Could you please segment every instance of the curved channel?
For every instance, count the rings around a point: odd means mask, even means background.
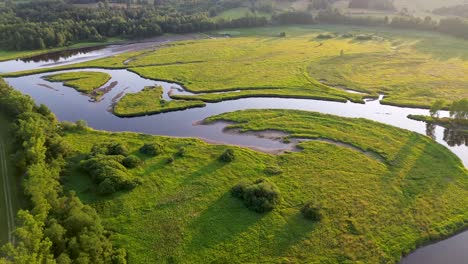
[[[211,125],[199,125],[200,121],[210,116],[232,111],[248,109],[290,109],[312,111],[347,117],[360,118],[365,118],[409,130],[425,135],[430,130],[431,137],[439,143],[447,147],[461,159],[468,168],[468,148],[463,140],[448,139],[453,133],[439,126],[428,128],[425,123],[407,119],[408,114],[429,115],[429,110],[389,106],[380,104],[381,97],[377,100],[368,100],[365,104],[345,103],[305,99],[263,98],[248,98],[216,103],[209,103],[203,108],[196,108],[156,115],[128,118],[120,118],[112,114],[110,110],[113,103],[124,94],[138,92],[146,86],[157,85],[164,87],[164,100],[171,100],[168,93],[190,93],[178,84],[151,80],[142,78],[136,74],[126,70],[84,69],[71,71],[96,71],[109,73],[113,77],[103,86],[114,86],[99,102],[91,102],[89,97],[59,83],[48,82],[42,78],[48,74],[39,74],[15,78],[6,78],[7,82],[16,89],[31,96],[39,104],[45,104],[55,113],[59,120],[68,121],[86,120],[90,127],[101,130],[114,131],[129,131],[178,137],[194,137],[203,139],[211,143],[231,144],[249,147],[260,150],[273,152],[291,147],[279,140],[259,137],[251,134],[243,135],[232,133],[225,133],[224,129],[227,124],[219,123]],[[460,246],[468,244],[468,231],[459,235],[417,250],[401,261],[405,264],[417,264],[422,263],[439,264],[433,255],[446,256],[445,260],[454,258],[454,262],[449,261],[444,263],[457,263],[457,259],[468,260],[468,250],[459,251]],[[442,112],[441,116],[448,116],[448,112]]]

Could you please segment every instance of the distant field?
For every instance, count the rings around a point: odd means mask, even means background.
[[[249,16],[255,16],[271,18],[271,14],[260,12],[253,13],[249,8],[243,7],[238,7],[240,8],[235,8],[227,10],[221,13],[217,16],[218,18],[231,19],[235,19],[244,17]]]
[[[428,107],[437,99],[450,101],[468,97],[468,58],[467,41],[432,33],[411,31],[400,31],[381,28],[347,27],[343,26],[297,26],[248,29],[236,29],[221,32],[231,34],[234,38],[223,38],[177,42],[152,52],[133,52],[89,62],[56,68],[9,74],[4,76],[16,76],[38,72],[85,67],[128,68],[146,78],[167,80],[182,83],[189,91],[208,93],[218,91],[242,90],[244,97],[274,94],[280,97],[316,98],[340,101],[344,100],[361,101],[365,97],[385,93],[386,97],[384,103],[403,106]],[[182,98],[195,100],[216,101],[233,98],[239,95],[233,92],[220,95],[210,94]],[[367,95],[352,94],[343,90],[343,86],[369,94]],[[318,38],[323,33],[335,36],[325,39]],[[285,32],[287,37],[278,37],[280,32]]]
[[[466,226],[468,218],[468,174],[457,157],[444,147],[419,134],[363,119],[349,119],[309,112],[276,110],[253,110],[223,114],[209,120],[229,120],[240,123],[237,127],[245,131],[274,129],[285,131],[296,137],[328,139],[352,146],[356,149],[318,141],[301,142],[302,151],[277,156],[260,153],[244,148],[207,144],[195,139],[159,137],[133,133],[113,133],[93,131],[66,132],[65,139],[76,152],[64,177],[65,188],[75,190],[81,198],[97,209],[106,227],[115,232],[112,239],[128,249],[130,263],[253,263],[396,263],[401,255],[430,240],[446,236]],[[110,196],[98,196],[95,191],[97,187],[77,166],[79,162],[90,150],[94,143],[120,142],[129,145],[130,152],[143,160],[142,166],[128,171],[131,175],[144,181],[132,191],[120,192]],[[270,213],[258,214],[248,210],[240,201],[229,194],[230,188],[242,180],[253,181],[263,176],[278,186],[282,197],[279,206]],[[300,213],[301,206],[311,201],[322,209],[323,221],[315,222],[304,219]],[[160,143],[164,150],[160,156],[150,157],[140,154],[137,149],[145,143]],[[234,149],[235,160],[230,163],[219,162],[219,157],[227,147]],[[366,155],[361,151],[371,152],[382,158]],[[272,175],[267,168],[273,168],[280,174]],[[182,157],[176,155],[182,147],[185,151]]]

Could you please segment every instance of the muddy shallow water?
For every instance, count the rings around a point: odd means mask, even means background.
[[[427,115],[429,110],[405,108],[381,105],[379,100],[368,100],[366,104],[344,103],[304,99],[258,98],[248,98],[217,103],[208,103],[206,107],[166,113],[157,115],[129,118],[118,118],[109,111],[114,103],[126,93],[138,92],[146,86],[159,85],[164,88],[164,100],[171,100],[168,93],[179,94],[191,94],[177,84],[144,79],[133,73],[125,70],[82,69],[78,71],[96,71],[109,73],[113,78],[102,87],[111,87],[99,102],[90,102],[89,97],[59,83],[45,81],[41,78],[49,74],[40,74],[16,78],[6,78],[7,82],[16,89],[32,96],[38,104],[44,103],[55,113],[59,120],[74,121],[82,119],[87,121],[90,126],[96,129],[112,131],[130,131],[150,134],[183,137],[195,137],[203,139],[210,143],[231,144],[244,146],[267,152],[275,153],[287,150],[293,151],[299,140],[293,140],[287,144],[283,143],[280,136],[273,137],[267,133],[247,133],[243,135],[236,133],[227,133],[224,128],[228,125],[222,122],[209,125],[200,125],[200,121],[210,116],[233,111],[247,109],[292,109],[313,111],[347,117],[354,117],[365,118],[417,132],[424,135],[428,134],[441,144],[447,147],[459,157],[468,168],[468,149],[466,139],[453,132],[438,126],[428,126],[424,123],[408,119],[406,115],[413,114]],[[402,260],[402,264],[413,264],[426,263],[430,264],[447,263],[467,263],[468,255],[468,231],[451,238],[417,250]],[[441,116],[447,116],[448,112],[443,112]]]

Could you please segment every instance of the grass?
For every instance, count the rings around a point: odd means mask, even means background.
[[[166,101],[162,99],[163,91],[162,87],[145,87],[143,90],[137,93],[127,94],[119,101],[118,101],[113,110],[114,114],[121,117],[131,117],[147,115],[180,110],[197,107],[204,107],[206,103],[199,101],[194,101],[176,100]]]
[[[129,260],[134,263],[250,263],[396,263],[402,255],[429,241],[447,236],[466,227],[468,216],[468,173],[457,157],[446,148],[419,134],[363,119],[351,119],[309,112],[274,110],[250,110],[224,114],[210,118],[206,121],[229,120],[244,131],[273,129],[285,131],[296,137],[325,138],[344,142],[363,150],[372,150],[384,158],[384,162],[366,155],[357,150],[319,141],[301,142],[302,151],[275,156],[239,147],[208,144],[196,139],[160,137],[134,133],[113,133],[89,130],[65,133],[65,139],[75,152],[63,179],[67,190],[76,190],[79,196],[98,210],[106,227],[114,231],[112,239],[129,249]],[[94,143],[120,142],[128,145],[131,153],[143,159],[143,166],[129,171],[133,176],[141,178],[144,183],[132,191],[118,193],[111,196],[97,196],[94,190],[96,186],[77,167],[80,161],[90,150]],[[243,179],[250,182],[265,176],[281,189],[282,199],[276,210],[266,214],[257,214],[245,208],[241,201],[230,196],[229,189]],[[300,213],[301,206],[311,201],[321,206],[324,219],[318,223],[305,220]],[[164,153],[156,157],[143,156],[137,151],[143,144],[152,142],[164,145]],[[228,163],[219,162],[219,157],[227,148],[235,149],[235,161]],[[272,176],[265,168],[277,167],[282,174]],[[175,155],[182,146],[186,150],[183,158]],[[171,164],[166,161],[171,157],[175,158]]]
[[[152,52],[144,51],[127,53],[94,61],[54,68],[8,74],[3,75],[11,77],[34,73],[75,68],[94,67],[128,69],[148,78],[182,83],[189,91],[198,93],[243,90],[243,97],[252,96],[281,96],[360,101],[365,97],[384,92],[386,96],[382,103],[403,106],[428,107],[437,99],[450,101],[468,97],[466,85],[468,81],[468,52],[466,48],[467,41],[431,33],[411,31],[400,31],[382,28],[331,26],[300,26],[247,29],[234,29],[229,32],[237,37],[227,38],[183,41],[166,45],[165,47]],[[226,95],[198,95],[192,98],[196,100],[215,101],[234,98],[240,94]],[[358,41],[352,38],[339,37],[343,33],[364,34],[371,34],[378,37],[368,41]],[[333,86],[339,85],[370,94],[368,95],[351,94]],[[320,33],[335,33],[337,37],[325,40],[316,39]],[[283,38],[277,37],[279,32],[286,32],[287,37]]]
[[[80,71],[76,72],[69,72],[46,76],[43,78],[52,82],[63,82],[65,86],[68,86],[76,89],[76,90],[86,94],[91,95],[96,98],[103,94],[102,92],[95,90],[101,87],[108,82],[112,78],[109,74],[101,72],[95,72]]]
[[[230,19],[235,19],[242,18],[248,16],[253,16],[271,18],[271,14],[263,12],[259,12],[253,13],[249,8],[245,7],[236,7],[238,8],[233,8],[222,12],[216,16],[217,18]]]

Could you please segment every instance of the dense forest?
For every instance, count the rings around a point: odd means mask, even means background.
[[[65,164],[65,159],[70,153],[70,149],[61,136],[63,124],[59,123],[49,109],[44,105],[36,106],[33,100],[8,86],[4,81],[0,79],[0,107],[2,114],[7,116],[13,124],[13,133],[17,151],[14,158],[20,175],[24,175],[23,185],[25,194],[28,199],[29,205],[26,210],[21,210],[17,216],[19,224],[15,232],[15,244],[6,244],[0,253],[0,263],[126,263],[126,250],[114,247],[109,238],[111,234],[104,229],[97,213],[92,207],[83,204],[74,193],[66,193],[62,191],[60,180],[61,172]],[[67,125],[68,129],[87,129],[80,123],[76,125]]]
[[[468,4],[465,4],[461,5],[454,6],[448,7],[444,7],[436,9],[433,12],[434,14],[446,16],[457,16],[465,18],[468,18]]]

